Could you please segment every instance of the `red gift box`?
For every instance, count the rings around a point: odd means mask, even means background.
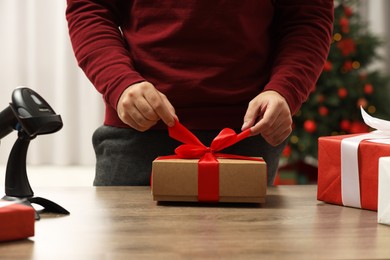
[[[341,155],[341,144],[343,139],[351,137],[361,136],[363,135],[341,135],[339,136],[320,137],[318,141],[318,185],[317,198],[318,200],[334,204],[343,205],[342,183],[342,163],[347,164],[352,162],[342,162]],[[357,157],[358,179],[360,187],[360,208],[377,211],[378,202],[378,166],[379,158],[385,156],[390,156],[390,145],[382,143],[372,142],[368,140],[363,140],[358,144]],[[344,184],[348,187],[349,183],[347,182]],[[366,139],[376,139],[368,137]]]
[[[8,241],[28,238],[29,237],[34,236],[35,214],[34,208],[29,206],[8,201],[0,200],[0,241]]]

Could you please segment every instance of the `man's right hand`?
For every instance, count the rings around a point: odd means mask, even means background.
[[[169,127],[174,125],[175,118],[177,119],[174,108],[163,93],[159,92],[151,83],[145,81],[131,85],[122,94],[117,105],[117,112],[120,119],[131,127],[139,131],[143,132],[149,129],[157,123],[160,119]]]

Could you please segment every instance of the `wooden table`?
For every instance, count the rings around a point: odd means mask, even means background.
[[[390,227],[376,223],[376,212],[325,204],[316,200],[316,186],[280,186],[268,189],[267,202],[262,205],[224,204],[215,205],[191,203],[157,203],[153,201],[148,187],[91,187],[43,188],[35,189],[35,194],[52,200],[69,210],[71,214],[67,216],[43,214],[42,219],[36,222],[36,236],[30,239],[0,244],[0,259],[151,259],[180,259],[184,258],[221,259],[294,259],[379,259],[390,258]]]

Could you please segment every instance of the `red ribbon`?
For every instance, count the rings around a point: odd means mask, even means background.
[[[244,156],[219,153],[217,152],[232,145],[250,136],[250,128],[237,135],[234,130],[227,128],[223,129],[214,139],[209,147],[207,147],[190,131],[180,123],[176,121],[174,126],[168,128],[170,137],[183,143],[175,149],[175,155],[169,156],[165,156],[158,158],[161,159],[177,158],[184,159],[194,159],[199,158],[198,167],[198,201],[215,202],[219,201],[219,164],[217,158],[241,159],[248,160],[262,160],[260,159]]]

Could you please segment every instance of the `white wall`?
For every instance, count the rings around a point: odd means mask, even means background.
[[[13,89],[18,86],[27,86],[40,94],[63,119],[64,127],[57,133],[39,136],[31,141],[28,153],[28,163],[33,164],[52,164],[65,165],[74,164],[89,165],[94,164],[94,155],[91,142],[92,133],[103,121],[103,108],[100,96],[77,66],[69,40],[65,16],[66,0],[0,0],[0,33],[1,37],[0,46],[0,110],[6,108],[11,100],[11,94]],[[17,136],[16,130],[1,140],[0,151],[0,164],[5,164],[12,146]]]

